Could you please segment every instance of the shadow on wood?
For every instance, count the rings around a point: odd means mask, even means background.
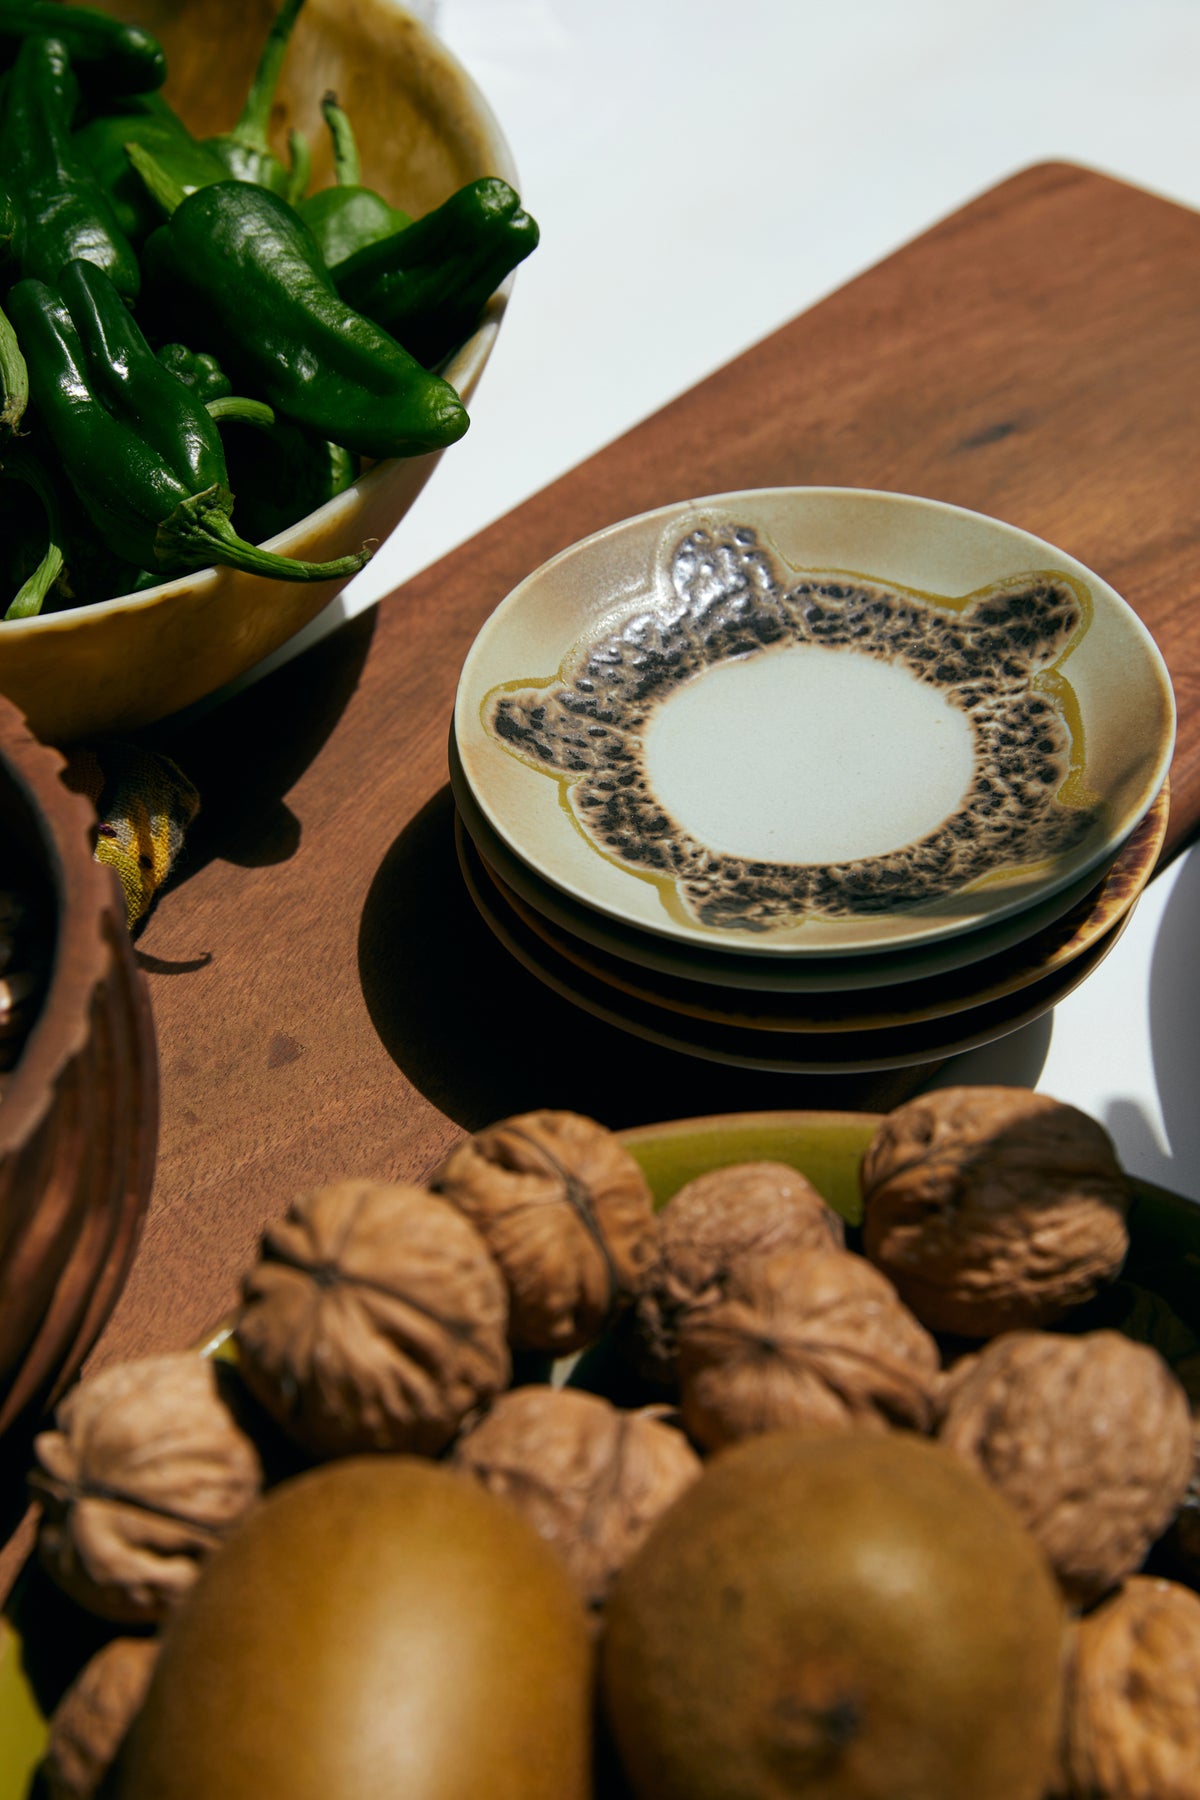
[[[368,891],[359,934],[359,974],[370,1018],[389,1055],[426,1099],[469,1131],[523,1110],[551,1107],[587,1112],[614,1130],[675,1117],[730,1111],[787,1108],[885,1110],[915,1090],[930,1073],[928,1068],[843,1076],[784,1075],[725,1066],[653,1045],[583,1012],[542,983],[505,951],[476,912],[461,879],[454,845],[452,800],[448,786],[437,794],[393,843]]]
[[[354,691],[374,633],[378,613],[370,608],[264,679],[215,709],[196,716],[180,715],[147,732],[143,741],[173,758],[201,793],[201,809],[165,890],[179,885],[215,858],[251,868],[288,860],[299,841],[299,825],[284,799],[319,753],[337,725]]]

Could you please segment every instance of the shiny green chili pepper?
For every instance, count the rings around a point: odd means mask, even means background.
[[[453,386],[427,371],[391,336],[340,300],[311,233],[292,207],[268,189],[245,183],[216,183],[177,200],[167,222],[148,238],[143,258],[148,284],[160,295],[162,309],[216,353],[232,380],[323,440],[333,441],[362,456],[389,457],[439,450],[464,435],[470,420]],[[173,199],[151,159],[134,151],[135,162],[168,207]]]
[[[341,446],[323,440],[270,410],[236,398],[210,402],[209,413],[223,425],[222,437],[241,531],[258,544],[293,525],[349,487],[359,472],[359,460]]]
[[[322,113],[331,134],[335,183],[299,200],[297,210],[314,235],[326,266],[332,269],[360,249],[400,231],[412,222],[408,214],[394,207],[375,191],[361,184],[359,152],[350,122],[331,92],[322,99]]]
[[[42,525],[26,526],[32,548],[25,552],[26,572],[2,617],[7,620],[36,616],[41,611],[46,597],[62,573],[64,563],[62,522],[58,500],[50,475],[43,462],[28,446],[6,448],[1,470],[6,480],[16,480],[34,493],[44,516]],[[22,516],[27,519],[27,507],[22,507]],[[20,545],[18,557],[26,546]]]
[[[0,0],[0,50],[11,49],[29,36],[51,36],[63,42],[82,84],[90,90],[133,94],[158,89],[166,77],[166,57],[157,39],[148,31],[93,8],[59,4],[54,0]]]
[[[22,280],[11,291],[8,302],[30,366],[31,402],[69,481],[98,533],[114,553],[164,578],[216,562],[279,579],[306,581],[351,575],[365,564],[367,551],[321,564],[286,558],[258,549],[239,536],[231,521],[232,502],[219,432],[205,410],[156,358],[113,285],[93,264],[77,260],[62,270],[58,294],[41,281]]]
[[[74,149],[70,127],[78,93],[67,50],[59,38],[26,37],[8,79],[6,102],[0,127],[0,169],[18,217],[13,241],[21,275],[52,283],[68,261],[81,257],[103,268],[126,299],[136,298],[141,280],[135,251],[117,221],[111,201]]]
[[[137,245],[161,222],[161,213],[131,163],[125,146],[135,141],[161,161],[169,162],[176,180],[185,191],[229,176],[223,162],[192,135],[181,119],[159,92],[136,96],[120,96],[109,110],[94,112],[73,134],[74,151],[91,171],[108,195],[122,230]]]
[[[294,26],[305,0],[284,0],[273,21],[240,116],[229,132],[202,140],[221,163],[227,176],[264,186],[294,201],[305,191],[309,171],[309,146],[300,132],[289,133],[290,169],[272,152],[269,141],[269,128],[277,85]],[[174,174],[173,165],[164,165]]]
[[[0,496],[9,502],[0,540],[8,554],[3,574],[14,595],[27,578],[35,578],[53,543],[61,550],[62,566],[45,590],[40,611],[49,611],[102,602],[131,591],[140,570],[126,558],[115,554],[97,533],[66,476],[54,446],[33,412],[27,415],[28,432],[0,450]],[[28,457],[40,486],[13,478],[14,458]],[[30,506],[30,488],[41,497],[40,505]],[[21,496],[14,507],[14,495]]]
[[[439,362],[474,331],[486,302],[509,273],[538,246],[539,228],[509,184],[493,176],[467,183],[441,205],[396,234],[361,249],[334,269],[334,282],[343,300],[384,328],[427,368]]]
[[[160,346],[156,353],[159,362],[180,380],[199,402],[206,406],[212,401],[233,395],[232,385],[216,358],[207,352],[198,352],[180,343],[172,342]]]
[[[64,521],[64,567],[56,582],[53,595],[54,610],[101,603],[134,591],[144,572],[126,556],[116,554],[95,529],[72,487],[64,480],[59,499]],[[149,575],[146,585],[155,585],[163,579],[161,574]]]

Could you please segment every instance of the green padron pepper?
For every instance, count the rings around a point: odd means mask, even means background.
[[[157,359],[187,387],[220,426],[240,533],[256,544],[281,532],[348,488],[359,474],[359,459],[339,445],[322,440],[274,412],[268,405],[233,393],[231,384],[215,356],[174,343],[158,347]]]
[[[273,555],[244,541],[231,523],[232,500],[219,432],[205,410],[157,359],[111,282],[92,263],[75,260],[61,272],[58,292],[35,280],[20,281],[11,291],[8,304],[29,363],[31,402],[66,475],[99,535],[115,554],[163,578],[217,562],[278,579],[305,581],[350,576],[365,564],[368,551],[320,564]]]
[[[73,137],[74,150],[108,194],[121,228],[134,243],[140,243],[161,221],[161,212],[128,159],[127,144],[136,142],[160,160],[169,162],[176,179],[185,192],[229,176],[224,163],[190,133],[183,121],[159,92],[141,95],[120,95],[107,110],[93,111],[87,121],[76,128]]]
[[[0,56],[9,60],[26,36],[51,36],[63,42],[81,82],[90,91],[131,94],[151,91],[160,87],[166,77],[166,58],[161,45],[149,31],[111,16],[97,8],[58,4],[56,0],[0,0]]]
[[[350,305],[383,327],[424,365],[431,368],[465,340],[475,328],[486,303],[506,276],[538,246],[539,228],[509,184],[494,176],[467,183],[438,207],[393,236],[368,245],[337,266],[333,276],[339,294]]]
[[[53,479],[42,458],[27,444],[4,449],[0,474],[3,478],[2,548],[3,566],[0,578],[13,597],[5,603],[4,620],[37,616],[64,567],[62,519]],[[29,499],[31,492],[36,503],[31,509]]]
[[[233,394],[232,384],[215,357],[209,353],[196,351],[178,342],[160,345],[156,352],[158,361],[179,380],[203,406]]]
[[[151,159],[134,151],[135,162],[167,207],[177,200],[167,222],[148,238],[142,258],[148,285],[159,295],[161,312],[173,318],[186,335],[210,345],[236,386],[259,397],[313,434],[365,457],[380,458],[440,450],[463,436],[469,417],[453,386],[424,369],[394,338],[340,299],[311,233],[292,207],[268,189],[239,182],[216,183],[184,197],[172,196]]]
[[[221,163],[226,173],[237,179],[263,185],[293,201],[301,196],[308,183],[310,152],[307,140],[298,131],[289,133],[290,168],[270,150],[269,129],[278,81],[293,29],[305,0],[284,0],[271,26],[240,116],[230,131],[201,141]]]
[[[307,196],[297,202],[297,210],[314,235],[326,266],[331,269],[368,244],[393,235],[411,223],[410,216],[361,183],[359,154],[351,123],[331,92],[322,99],[322,112],[332,139],[334,183]]]
[[[13,241],[21,275],[52,284],[67,261],[82,257],[104,269],[127,300],[137,297],[141,276],[136,253],[121,228],[107,194],[73,148],[71,122],[79,94],[66,46],[57,38],[28,37],[23,40],[8,81],[0,131],[0,170],[18,217]]]
[[[257,544],[277,535],[352,485],[359,471],[359,460],[343,447],[321,439],[280,415],[256,420],[243,405],[218,401],[209,406],[210,413],[221,422],[223,441],[240,529]]]

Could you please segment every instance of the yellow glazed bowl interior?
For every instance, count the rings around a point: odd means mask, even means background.
[[[225,567],[201,570],[139,593],[68,611],[0,624],[0,690],[20,707],[37,737],[60,746],[149,724],[217,690],[278,648],[319,614],[345,582],[282,583]],[[417,217],[472,179],[495,174],[517,185],[510,151],[485,100],[461,67],[426,29],[392,0],[306,0],[282,72],[275,115],[275,143],[282,153],[291,127],[303,129],[313,147],[313,187],[331,180],[328,140],[319,109],[323,92],[332,88],[355,125],[365,182]],[[272,0],[99,0],[104,10],[151,29],[164,45],[169,71],[165,94],[198,136],[226,130],[234,124],[276,6]],[[440,453],[374,463],[347,491],[267,542],[290,556],[323,561],[357,550],[367,540],[382,541],[406,514],[435,467]],[[468,406],[495,341],[512,277],[492,300],[476,332],[443,371]]]

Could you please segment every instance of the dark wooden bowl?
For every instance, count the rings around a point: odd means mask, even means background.
[[[130,1266],[152,1186],[158,1127],[158,1069],[149,1003],[126,925],[124,905],[114,872],[92,858],[96,817],[88,802],[62,785],[63,757],[34,738],[17,708],[0,696],[0,828],[52,912],[53,946],[43,1001],[0,1101],[0,1457],[51,1408],[78,1370],[111,1312]]]

